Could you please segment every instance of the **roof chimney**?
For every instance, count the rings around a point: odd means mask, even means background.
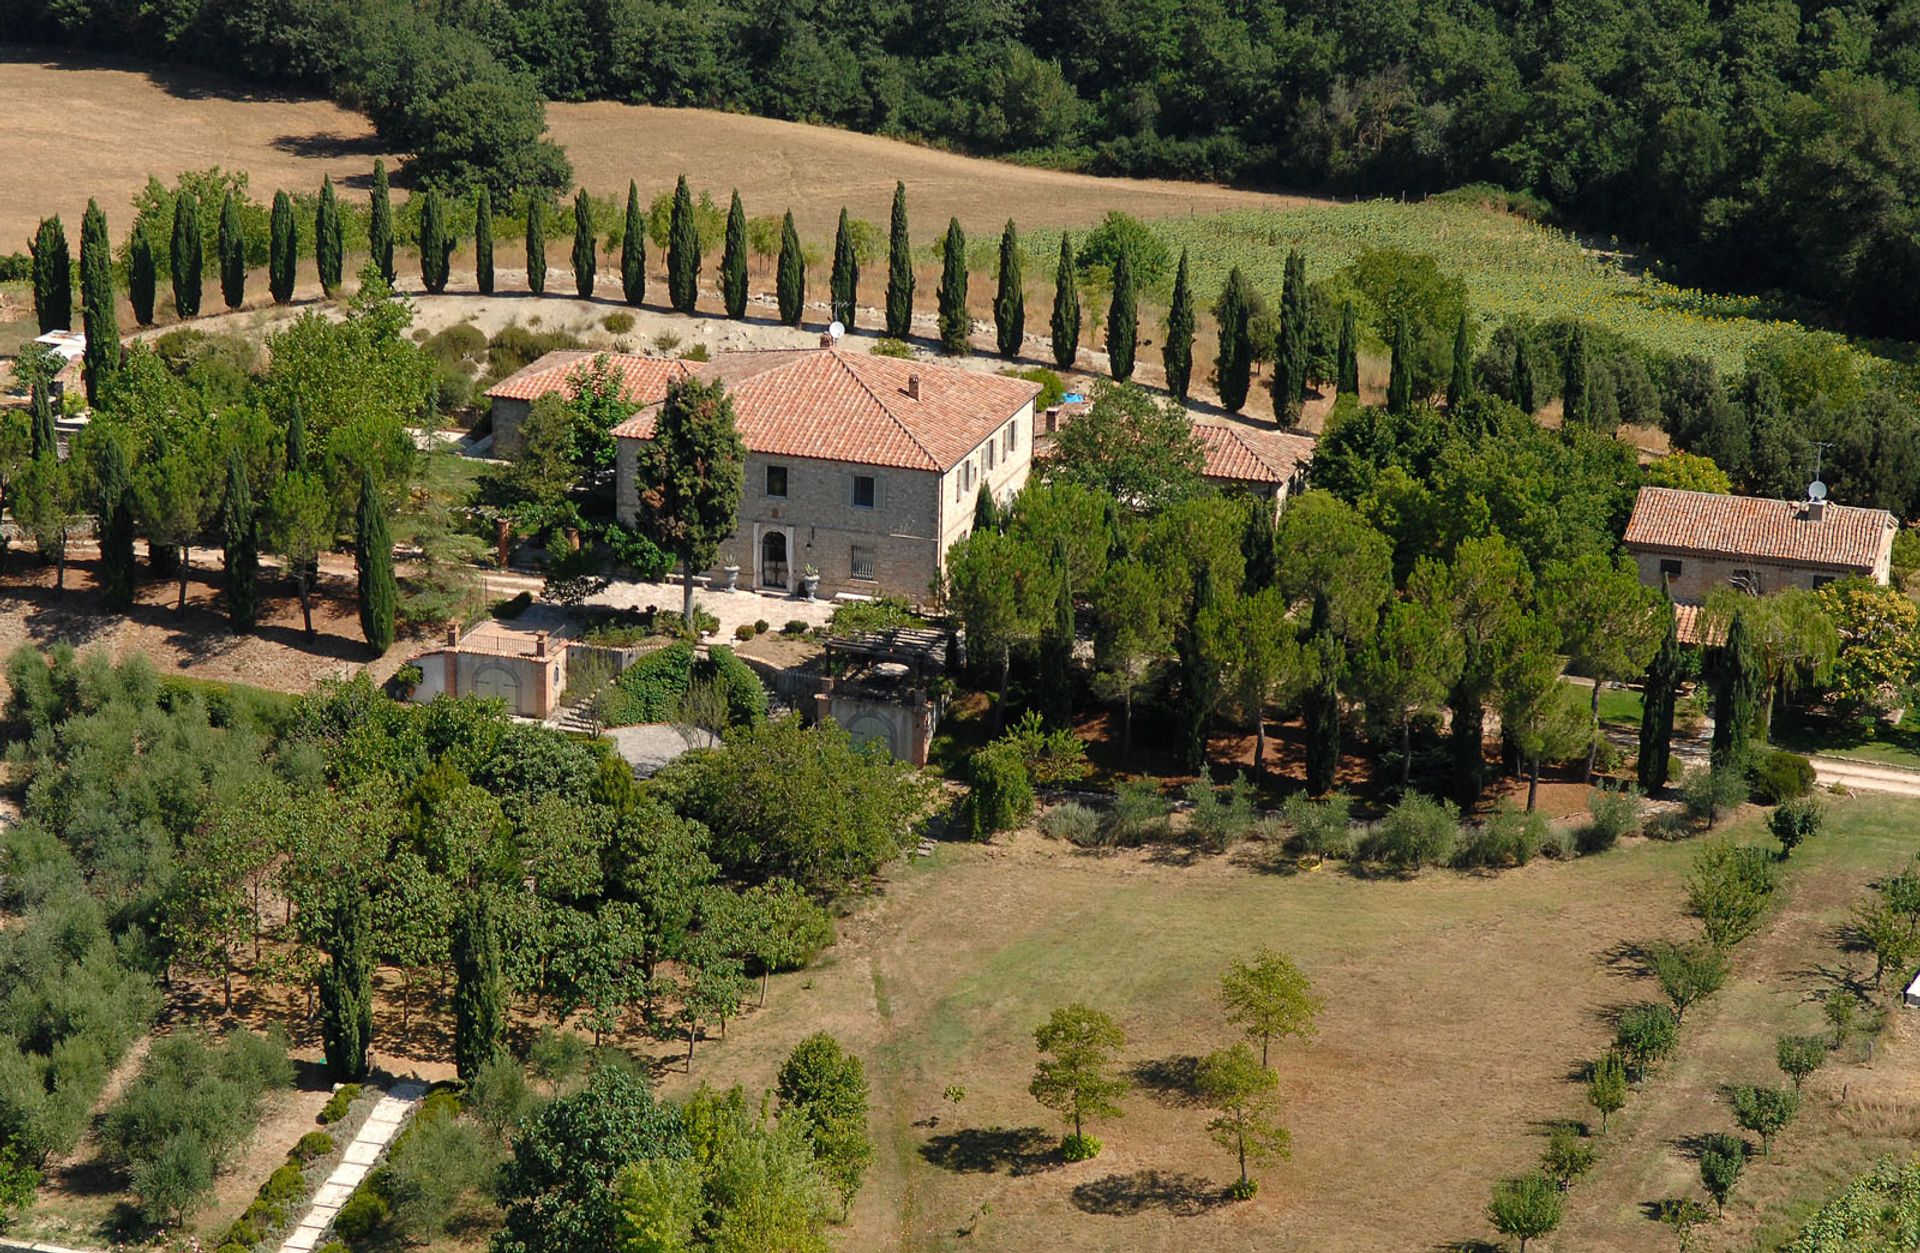
[[[548,656],[549,646],[549,633],[545,630],[535,631],[534,644],[536,658],[544,658]]]
[[[457,647],[460,641],[460,628],[458,623],[450,621],[446,625],[446,641],[449,646]]]
[[[820,336],[819,341],[819,347],[823,349],[830,349],[834,347],[835,343],[835,338],[830,331],[823,331]]]
[[[1824,499],[1813,499],[1808,502],[1806,513],[1806,519],[1811,522],[1818,522],[1822,520],[1825,503]]]
[[[921,377],[917,371],[909,375],[906,388],[906,392],[909,398],[917,400],[921,399]]]

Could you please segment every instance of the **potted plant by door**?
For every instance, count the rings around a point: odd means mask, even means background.
[[[808,601],[814,601],[820,578],[818,568],[809,562],[804,568],[802,579],[802,590],[804,599]]]
[[[730,551],[725,557],[725,563],[722,567],[722,571],[725,576],[725,590],[730,593],[737,591],[737,581],[740,570],[740,566]]]

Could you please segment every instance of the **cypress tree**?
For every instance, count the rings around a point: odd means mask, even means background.
[[[303,405],[296,395],[291,404],[285,436],[285,472],[290,474],[304,472],[307,467],[306,438]]]
[[[572,261],[577,295],[583,300],[592,298],[597,274],[596,242],[593,231],[590,199],[583,186],[577,193],[574,206],[575,226]]]
[[[344,247],[343,225],[337,198],[329,178],[324,176],[316,213],[315,232],[315,247],[318,276],[325,295],[330,298],[341,288]]]
[[[684,174],[678,177],[672,206],[667,259],[670,305],[677,312],[690,315],[696,312],[700,247],[691,197]]]
[[[1538,409],[1535,381],[1532,366],[1532,357],[1527,339],[1523,336],[1517,340],[1513,380],[1514,392],[1514,401],[1528,416],[1532,416]]]
[[[1411,348],[1410,335],[1406,319],[1402,317],[1396,320],[1391,355],[1387,407],[1391,414],[1404,415],[1411,412],[1413,404],[1411,369]]]
[[[1245,279],[1236,265],[1230,273],[1217,310],[1219,327],[1219,346],[1216,361],[1216,384],[1222,406],[1230,412],[1238,412],[1244,407],[1249,387],[1252,355],[1249,302]]]
[[[428,292],[438,294],[445,291],[450,277],[450,257],[454,242],[447,224],[442,197],[438,189],[431,186],[425,191],[419,223],[419,246],[423,285]]]
[[[131,486],[125,450],[119,434],[110,434],[102,442],[98,468],[98,519],[101,555],[100,585],[107,608],[118,611],[129,609],[134,602],[135,587],[134,524]]]
[[[1280,425],[1290,425],[1296,420],[1304,401],[1307,383],[1309,322],[1305,261],[1301,253],[1293,250],[1286,259],[1278,337],[1276,342],[1273,390],[1275,419]]]
[[[736,189],[732,194],[726,226],[720,277],[722,299],[727,317],[737,320],[745,318],[748,295],[748,249],[745,214],[739,194]]]
[[[621,256],[622,297],[629,305],[638,306],[644,301],[646,277],[645,272],[646,220],[638,199],[637,182],[630,180],[622,237]]]
[[[1048,726],[1058,729],[1069,729],[1072,719],[1072,659],[1074,644],[1074,616],[1071,582],[1064,537],[1056,537],[1052,551],[1051,574],[1055,589],[1053,621],[1042,631],[1040,642],[1041,707]]]
[[[853,328],[857,301],[859,267],[847,210],[843,205],[838,221],[830,279],[830,296],[831,318],[849,329]]]
[[[475,259],[477,289],[481,295],[491,295],[494,290],[494,245],[492,227],[491,197],[488,188],[482,185],[476,195]]]
[[[1457,324],[1453,347],[1452,367],[1446,396],[1449,412],[1455,411],[1472,393],[1470,344],[1468,317],[1464,308]]]
[[[983,479],[976,495],[976,503],[972,528],[974,532],[1000,529],[1001,513],[989,484]]]
[[[35,238],[30,245],[32,277],[36,315],[40,333],[72,329],[72,259],[61,219],[56,215],[40,222]]]
[[[1130,380],[1134,366],[1137,343],[1137,308],[1131,269],[1130,253],[1123,248],[1115,265],[1105,345],[1109,356],[1110,373],[1116,381]]]
[[[203,286],[203,242],[197,201],[191,191],[182,190],[176,200],[172,231],[170,266],[176,312],[182,319],[195,317],[199,313]]]
[[[1081,322],[1076,263],[1069,235],[1063,231],[1056,269],[1056,283],[1050,327],[1053,358],[1061,370],[1071,369],[1076,362]]]
[[[84,331],[86,336],[85,381],[89,405],[99,404],[107,382],[120,365],[122,348],[118,330],[111,252],[105,217],[95,201],[90,199],[83,220],[80,255]]]
[[[129,300],[137,323],[141,326],[153,325],[157,283],[157,272],[150,239],[142,228],[136,227],[129,240],[128,261]]]
[[[950,222],[943,246],[943,273],[937,296],[940,339],[944,350],[951,355],[965,355],[969,349],[971,318],[968,306],[968,275],[964,233],[955,216]]]
[[[1682,655],[1677,632],[1677,613],[1669,596],[1666,632],[1646,674],[1644,685],[1643,710],[1638,749],[1638,783],[1644,793],[1652,795],[1668,784],[1677,693]]]
[[[245,241],[237,201],[230,190],[223,201],[218,228],[217,248],[220,282],[223,300],[229,310],[237,310],[244,304],[246,275]]]
[[[546,234],[546,203],[543,193],[536,192],[529,194],[526,211],[525,247],[527,283],[530,292],[535,295],[543,295],[545,286],[546,270],[545,238]]]
[[[1563,388],[1563,427],[1589,424],[1592,420],[1589,365],[1584,327],[1576,322],[1569,339],[1564,365]]]
[[[1210,563],[1202,560],[1195,563],[1195,582],[1184,620],[1175,637],[1176,663],[1180,695],[1185,767],[1195,772],[1205,770],[1208,729],[1219,697],[1219,665],[1207,646],[1201,626],[1217,602]]]
[[[222,512],[224,595],[231,626],[238,631],[249,630],[257,620],[259,604],[257,581],[258,565],[257,523],[244,459],[236,446],[229,454]]]
[[[912,333],[913,303],[915,279],[909,234],[904,183],[897,181],[892,203],[889,244],[889,267],[885,323],[887,336],[899,340],[908,339]]]
[[[275,192],[270,221],[269,270],[270,293],[275,303],[284,304],[289,302],[294,291],[297,260],[297,245],[292,200],[283,190]]]
[[[357,514],[356,543],[360,620],[366,641],[376,654],[383,654],[392,646],[398,593],[393,567],[392,548],[385,508],[378,496],[371,470],[364,470]]]
[[[1757,728],[1762,684],[1745,611],[1736,609],[1728,628],[1725,642],[1715,655],[1711,679],[1712,708],[1714,727],[1710,753],[1713,770],[1742,770],[1749,760]]]
[[[1196,322],[1188,271],[1188,252],[1183,248],[1177,267],[1163,346],[1163,364],[1167,388],[1175,399],[1184,403],[1188,397],[1191,379],[1192,353]]]
[[[1358,345],[1358,335],[1356,314],[1353,302],[1349,299],[1343,306],[1337,354],[1337,392],[1357,398],[1359,390]]]
[[[1024,341],[1024,287],[1022,258],[1015,223],[1009,218],[1004,228],[1000,246],[998,280],[994,311],[998,352],[1004,357],[1016,358]]]
[[[1331,629],[1327,598],[1322,594],[1316,597],[1309,631],[1308,648],[1313,673],[1302,698],[1306,785],[1309,795],[1322,795],[1334,789],[1340,755],[1340,714],[1338,688],[1342,650]]]
[[[1243,584],[1245,594],[1252,595],[1275,585],[1278,577],[1279,548],[1276,512],[1272,500],[1250,493],[1246,498],[1251,512],[1242,539],[1242,550],[1245,561]]]
[[[391,286],[397,277],[394,262],[394,232],[389,182],[383,160],[376,159],[373,172],[373,181],[370,204],[369,243],[371,258],[384,280]]]
[[[330,959],[318,974],[319,998],[324,1052],[329,1071],[337,1082],[357,1082],[368,1074],[372,1026],[372,989],[373,959],[369,902],[366,893],[353,884],[339,888],[329,914],[323,946]]]
[[[777,266],[777,301],[780,320],[787,325],[799,327],[805,308],[805,263],[791,211],[784,214]]]
[[[455,972],[453,1055],[459,1077],[470,1082],[483,1066],[504,1053],[507,1001],[498,933],[492,918],[490,893],[480,890],[466,893],[465,906],[455,923],[451,939],[451,957]]]
[[[31,455],[36,461],[45,456],[58,457],[58,442],[57,427],[47,384],[37,381],[32,385],[30,401],[30,415]]]

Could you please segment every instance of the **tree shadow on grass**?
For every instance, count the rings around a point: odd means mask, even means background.
[[[1197,1072],[1200,1059],[1193,1055],[1176,1055],[1143,1061],[1132,1067],[1131,1076],[1136,1086],[1145,1091],[1159,1104],[1174,1107],[1196,1107],[1201,1101],[1197,1086]]]
[[[1152,1210],[1160,1210],[1177,1217],[1194,1217],[1229,1201],[1228,1191],[1209,1180],[1183,1173],[1142,1170],[1124,1174],[1112,1174],[1075,1186],[1070,1195],[1071,1204],[1084,1213],[1118,1217],[1134,1216]]]
[[[934,1166],[957,1173],[1005,1173],[1016,1178],[1059,1168],[1058,1141],[1038,1127],[1029,1126],[1018,1128],[968,1128],[932,1137],[918,1149],[923,1159]]]
[[[1445,1242],[1432,1246],[1432,1253],[1506,1253],[1506,1246],[1501,1243],[1479,1239],[1467,1239]]]

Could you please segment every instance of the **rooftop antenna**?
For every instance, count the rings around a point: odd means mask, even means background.
[[[1816,465],[1814,478],[1807,489],[1810,501],[1823,501],[1827,498],[1828,488],[1821,478],[1821,468],[1824,449],[1831,446],[1831,442],[1821,441],[1814,441],[1816,452]]]
[[[827,329],[827,333],[831,340],[837,342],[845,335],[845,327],[839,320],[832,321]]]

